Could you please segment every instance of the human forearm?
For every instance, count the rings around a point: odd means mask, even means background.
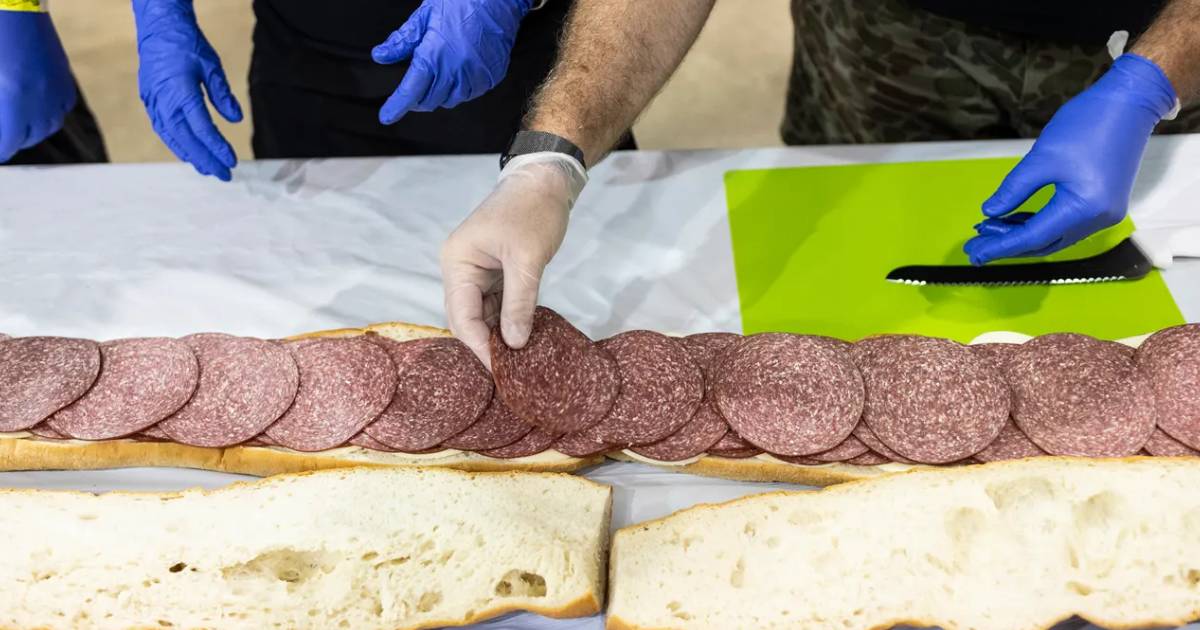
[[[556,66],[537,94],[526,120],[527,128],[554,133],[569,139],[582,149],[588,164],[594,164],[617,142],[677,67],[701,30],[716,0],[578,0],[568,21]]]
[[[1200,0],[1171,0],[1149,28],[1137,41],[1130,51],[1151,60],[1163,70],[1174,87],[1180,100],[1186,104],[1195,100],[1200,94]]]

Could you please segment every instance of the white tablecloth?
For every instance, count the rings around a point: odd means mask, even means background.
[[[241,164],[231,185],[200,177],[181,164],[0,169],[0,331],[15,335],[56,334],[102,338],[185,334],[209,329],[265,337],[387,320],[444,324],[436,254],[442,239],[490,189],[497,172],[493,156],[252,162]],[[685,333],[709,330],[741,331],[722,175],[733,169],[1010,156],[1021,155],[1030,145],[1023,141],[616,154],[596,167],[573,215],[571,231],[545,278],[542,299],[597,338],[635,327]],[[787,486],[696,478],[630,464],[609,463],[587,475],[616,487],[614,528],[660,516],[684,507]],[[1200,136],[1153,139],[1134,193],[1134,214],[1141,228],[1190,222],[1200,190]],[[119,471],[3,473],[0,485],[90,489],[168,489],[226,484],[237,476],[201,471],[127,468]],[[1200,319],[1200,261],[1183,261],[1164,273],[1167,283],[1189,322]],[[480,627],[602,628],[601,619],[556,622],[517,614]]]

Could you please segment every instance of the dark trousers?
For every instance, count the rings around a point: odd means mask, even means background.
[[[67,115],[62,129],[35,145],[17,152],[5,165],[36,165],[108,162],[108,156],[103,138],[95,119],[85,100],[83,93],[79,91],[76,105]]]

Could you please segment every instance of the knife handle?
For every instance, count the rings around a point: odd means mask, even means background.
[[[1162,269],[1168,268],[1175,257],[1200,258],[1200,225],[1156,228],[1145,230],[1136,230],[1132,236],[1133,240],[1147,256],[1155,267]]]

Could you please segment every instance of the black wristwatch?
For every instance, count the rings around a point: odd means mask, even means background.
[[[555,152],[567,155],[575,159],[586,169],[583,151],[573,143],[562,137],[551,133],[538,131],[523,130],[516,133],[511,140],[507,149],[500,157],[500,166],[502,170],[512,157],[539,152]]]

